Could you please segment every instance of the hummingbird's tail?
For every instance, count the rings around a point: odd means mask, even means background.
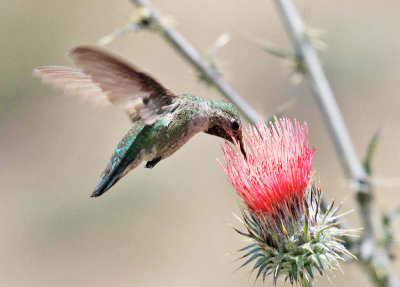
[[[142,147],[148,140],[148,133],[152,131],[152,126],[145,126],[145,122],[137,122],[129,131],[120,142],[110,159],[101,177],[100,181],[92,193],[91,197],[98,197],[107,191],[131,170],[138,166],[142,160],[142,155],[144,151]]]
[[[107,176],[104,176],[100,181],[91,195],[91,197],[97,197],[101,195],[111,188],[120,178],[121,177],[117,176],[111,178]]]
[[[125,156],[118,164],[114,166],[113,161],[110,161],[105,170],[100,181],[93,192],[91,197],[96,197],[100,196],[108,190],[115,184],[125,175],[131,170],[136,167],[141,163],[142,159],[138,155],[140,154],[136,152],[131,154],[131,156]],[[132,159],[133,156],[133,161]]]

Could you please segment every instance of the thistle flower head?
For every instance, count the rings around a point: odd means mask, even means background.
[[[338,229],[336,221],[338,208],[333,208],[333,203],[323,215],[320,209],[322,192],[315,183],[315,178],[312,174],[311,168],[314,151],[308,148],[308,131],[306,122],[302,125],[295,120],[293,125],[289,119],[276,119],[269,127],[264,123],[260,123],[255,126],[249,126],[245,143],[246,159],[241,153],[237,153],[229,143],[224,145],[225,163],[223,167],[230,182],[243,200],[242,209],[243,221],[247,232],[237,231],[244,236],[251,238],[254,242],[241,250],[249,250],[242,258],[247,258],[243,266],[255,260],[254,269],[258,269],[257,278],[262,274],[264,279],[272,273],[275,285],[278,276],[282,275],[292,283],[312,280],[316,270],[322,275],[324,270],[338,266],[338,261],[344,255],[352,256],[335,236],[346,235],[347,230]]]
[[[239,194],[253,211],[262,211],[270,215],[274,213],[279,209],[285,212],[285,207],[293,201],[299,201],[303,198],[303,193],[309,182],[311,171],[312,160],[314,153],[314,148],[311,152],[308,148],[308,132],[306,123],[302,127],[296,120],[294,125],[287,119],[282,119],[281,121],[277,121],[269,127],[264,123],[260,123],[255,127],[251,127],[248,131],[247,160],[242,156],[237,156],[233,148],[227,144],[224,150],[227,161],[227,165],[226,172],[232,184]]]

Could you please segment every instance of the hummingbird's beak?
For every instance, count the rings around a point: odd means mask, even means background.
[[[247,160],[247,156],[244,148],[243,140],[241,138],[240,143],[240,149],[245,159]]]

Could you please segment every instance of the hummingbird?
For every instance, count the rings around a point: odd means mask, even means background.
[[[130,171],[138,166],[142,161],[146,161],[145,168],[152,168],[162,160],[172,155],[197,133],[202,132],[222,138],[238,145],[245,156],[242,133],[242,126],[237,109],[230,102],[209,100],[190,94],[176,95],[164,87],[150,75],[142,71],[125,59],[104,48],[87,45],[82,45],[71,49],[67,54],[74,67],[54,66],[45,66],[34,69],[34,75],[40,77],[43,83],[51,85],[62,90],[66,93],[74,94],[100,105],[114,104],[122,107],[131,119],[132,126],[119,143],[101,176],[100,180],[90,197],[98,197],[108,190]]]

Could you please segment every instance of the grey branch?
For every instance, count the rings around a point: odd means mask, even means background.
[[[337,151],[340,156],[343,166],[347,173],[353,178],[361,182],[365,181],[367,176],[359,160],[355,151],[341,114],[330,87],[319,61],[315,50],[308,41],[306,33],[306,28],[290,0],[276,0],[277,5],[281,13],[284,23],[295,48],[298,56],[303,60],[307,67],[307,78],[314,95],[316,97],[324,116]]]
[[[361,219],[363,223],[364,231],[360,252],[360,262],[366,269],[377,286],[389,286],[394,287],[400,285],[392,269],[390,258],[387,250],[378,244],[380,234],[382,234],[382,223],[372,221],[378,218],[378,214],[375,213],[372,208],[372,187],[369,181],[369,177],[356,153],[342,116],[331,89],[319,61],[315,50],[309,42],[306,33],[306,28],[293,4],[290,0],[275,0],[288,33],[296,51],[297,56],[303,61],[306,67],[306,76],[312,92],[318,103],[324,117],[337,153],[340,159],[347,176],[356,184],[357,190],[357,197],[360,209]]]
[[[219,72],[209,67],[205,62],[202,57],[192,45],[182,36],[175,30],[169,26],[162,23],[159,13],[154,8],[148,0],[130,0],[135,4],[147,8],[150,12],[152,20],[159,26],[166,40],[186,59],[195,67],[226,97],[234,103],[248,120],[252,123],[256,123],[263,120],[258,114],[223,78]]]

